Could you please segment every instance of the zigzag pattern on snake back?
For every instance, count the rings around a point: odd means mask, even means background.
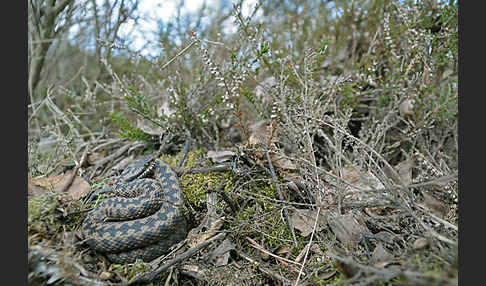
[[[93,249],[106,255],[111,262],[118,263],[131,263],[138,259],[149,261],[167,252],[170,247],[187,236],[186,222],[182,212],[183,196],[180,184],[175,172],[168,164],[158,159],[147,157],[136,162],[122,173],[111,188],[116,196],[105,199],[93,210],[89,212],[81,227],[81,231],[87,240],[88,245]]]

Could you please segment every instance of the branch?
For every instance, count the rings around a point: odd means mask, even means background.
[[[73,0],[65,0],[60,3],[59,3],[54,7],[53,8],[53,12],[55,16],[59,15],[67,6],[73,2]]]
[[[224,233],[219,233],[219,234],[211,238],[192,248],[180,255],[173,259],[169,260],[163,265],[154,271],[149,273],[145,273],[137,277],[132,278],[128,283],[121,284],[125,286],[143,283],[148,283],[154,280],[157,276],[165,271],[170,267],[190,257],[196,253],[203,248],[216,241],[224,238],[227,235]]]

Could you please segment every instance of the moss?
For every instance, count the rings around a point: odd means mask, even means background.
[[[123,265],[117,264],[112,264],[111,267],[112,270],[128,281],[138,275],[146,272],[150,272],[152,269],[149,263],[138,261],[134,262],[136,263]],[[155,284],[151,283],[147,285],[153,285]]]
[[[56,198],[54,193],[50,192],[46,192],[45,194],[32,197],[28,201],[28,224],[29,224],[46,219],[53,215],[55,209],[60,205]]]
[[[285,245],[290,247],[293,246],[293,237],[285,221],[281,217],[281,207],[273,202],[263,199],[256,199],[254,202],[249,204],[237,213],[234,220],[230,225],[240,230],[240,237],[251,236],[263,239],[265,242],[265,247],[270,249]],[[250,192],[263,195],[272,198],[277,198],[276,191],[273,185],[266,182],[255,182],[250,188]],[[299,246],[293,250],[298,252],[306,245],[303,238],[297,237]]]
[[[44,240],[55,240],[57,231],[60,224],[58,220],[59,214],[56,213],[56,210],[60,205],[54,193],[50,192],[33,197],[28,200],[28,223],[27,227],[29,239],[34,238],[37,243]]]
[[[81,201],[74,201],[67,205],[62,204],[57,198],[58,194],[47,190],[44,194],[33,196],[28,199],[28,223],[27,227],[29,244],[35,244],[43,242],[53,245],[59,245],[63,237],[63,233],[74,230],[81,222],[83,215],[79,214],[65,215],[74,212],[80,209]]]
[[[197,208],[201,207],[205,200],[207,191],[219,187],[225,181],[224,191],[228,191],[232,190],[236,176],[232,172],[228,171],[228,172],[197,173],[195,174],[185,174],[180,180],[186,202]],[[203,166],[207,166],[211,163],[205,158],[206,151],[202,149],[191,151],[189,151],[184,162],[184,169],[198,168]],[[181,154],[174,156],[168,156],[164,155],[160,158],[165,161],[174,168],[176,168]]]

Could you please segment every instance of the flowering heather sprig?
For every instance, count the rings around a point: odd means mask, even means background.
[[[434,166],[429,160],[427,160],[423,154],[417,150],[414,155],[418,162],[418,168],[425,171],[420,173],[418,178],[414,181],[429,180],[435,178],[441,177],[447,175],[439,169]],[[456,185],[453,181],[444,186],[444,189],[450,196],[456,203],[458,199],[456,191]]]
[[[395,58],[398,58],[396,51],[396,46],[391,36],[390,23],[390,15],[389,13],[385,13],[384,18],[384,22],[383,26],[385,35],[385,38],[384,38],[387,44],[390,51]]]
[[[235,108],[234,99],[239,97],[239,90],[242,84],[246,78],[247,73],[245,69],[241,72],[236,72],[231,74],[231,78],[229,81],[223,74],[221,68],[212,61],[209,51],[202,43],[194,31],[190,31],[191,39],[196,42],[201,54],[202,59],[204,64],[208,69],[211,75],[215,77],[218,87],[223,87],[224,89],[222,98],[222,102],[226,108],[231,109]]]

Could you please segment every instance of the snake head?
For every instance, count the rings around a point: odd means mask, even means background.
[[[118,181],[118,183],[126,182],[130,182],[136,179],[142,178],[146,176],[153,168],[153,163],[155,162],[155,158],[150,156],[149,157],[145,157],[139,160],[132,166],[128,168],[122,173],[117,181]]]

